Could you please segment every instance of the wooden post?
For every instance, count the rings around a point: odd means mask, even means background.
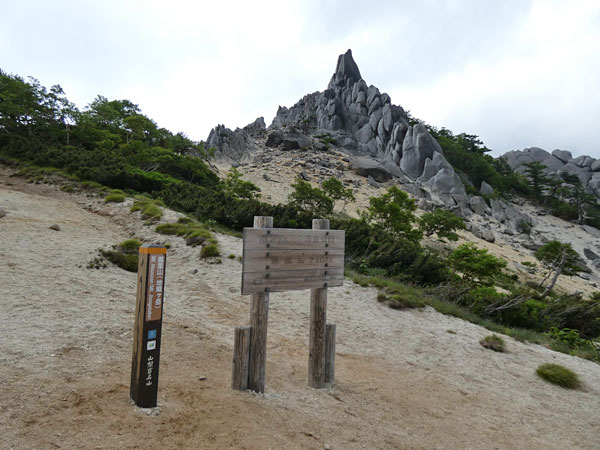
[[[251,326],[241,326],[235,328],[234,349],[232,376],[232,388],[239,390],[246,390],[248,387],[249,351],[251,330]]]
[[[325,384],[330,384],[334,382],[335,378],[335,352],[336,330],[336,324],[326,324],[326,335],[325,358],[326,359],[325,366]]]
[[[139,248],[139,254],[135,318],[133,338],[133,348],[130,393],[131,398],[137,406],[148,408],[157,406],[157,400],[161,336],[166,254],[167,248],[156,245],[144,245]]]
[[[249,364],[248,383],[248,388],[260,393],[264,393],[265,381],[266,355],[267,332],[269,301],[269,292],[268,291],[253,294],[250,315],[250,325],[251,329],[250,334]],[[254,216],[254,228],[273,228],[273,218],[268,216]]]
[[[327,298],[327,287],[311,289],[310,322],[309,352],[308,373],[308,385],[315,388],[322,388],[325,384],[325,370],[326,320]],[[329,230],[329,220],[325,219],[313,219],[312,225],[312,229]]]

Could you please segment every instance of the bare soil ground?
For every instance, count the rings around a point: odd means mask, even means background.
[[[241,264],[227,255],[241,255],[241,239],[218,235],[223,254],[222,264],[210,264],[200,259],[198,250],[173,237],[168,255],[158,409],[138,410],[128,399],[136,276],[113,266],[99,270],[86,268],[100,247],[107,248],[133,236],[153,243],[167,240],[128,209],[131,203],[108,205],[98,198],[60,192],[55,186],[27,184],[0,168],[0,207],[8,213],[0,221],[0,285],[3,289],[0,334],[0,449],[152,449],[156,448],[239,449],[600,449],[600,365],[507,338],[508,353],[495,353],[478,345],[489,331],[429,309],[396,311],[377,303],[375,289],[358,287],[348,280],[345,286],[329,290],[328,322],[337,324],[336,384],[320,391],[306,386],[309,300],[308,291],[271,294],[266,391],[264,395],[230,390],[233,328],[248,322],[249,297],[240,295]],[[570,392],[540,380],[535,373],[536,366],[548,362],[563,364],[579,374],[584,388]],[[167,212],[164,220],[175,221],[177,213]],[[59,224],[61,231],[49,230],[51,224]]]

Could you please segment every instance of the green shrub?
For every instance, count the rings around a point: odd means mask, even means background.
[[[116,193],[112,193],[108,195],[107,195],[104,200],[107,203],[121,203],[125,201],[125,195]]]
[[[181,222],[173,223],[161,224],[156,227],[156,231],[159,233],[169,235],[174,235],[186,238],[186,244],[194,246],[200,244],[205,240],[212,244],[217,244],[217,241],[213,234],[201,224],[197,222],[187,222],[185,223],[179,223]]]
[[[136,239],[129,239],[122,242],[118,245],[119,249],[125,253],[137,253],[139,249],[139,248],[142,244],[143,243]]]
[[[135,239],[130,239],[120,243],[112,250],[100,250],[101,255],[117,266],[125,270],[132,272],[137,272],[138,268],[139,256],[138,254],[139,248],[142,244],[141,242]]]
[[[75,188],[73,186],[69,185],[64,185],[60,187],[60,189],[61,191],[69,193],[73,193],[75,190]]]
[[[480,344],[484,347],[492,350],[498,352],[506,352],[505,344],[504,340],[500,337],[496,335],[489,335],[480,340]]]
[[[180,236],[185,234],[186,227],[182,224],[176,223],[164,223],[166,224],[161,224],[156,227],[156,232],[167,235],[175,235]]]
[[[547,363],[542,365],[537,368],[536,372],[540,377],[549,382],[568,389],[576,389],[582,386],[576,373],[565,367],[560,365]]]
[[[393,309],[399,309],[420,308],[425,306],[425,303],[422,297],[414,295],[413,293],[405,293],[401,294],[396,294],[391,296],[391,300],[388,304],[389,307]]]
[[[218,246],[215,244],[208,244],[203,247],[201,251],[201,257],[204,258],[212,257],[216,257],[220,256],[220,252]]]
[[[159,220],[163,217],[163,213],[162,209],[155,204],[148,204],[143,208],[142,213],[142,218],[146,219]]]
[[[161,219],[163,215],[163,211],[159,206],[164,206],[163,202],[159,200],[154,200],[148,197],[141,195],[135,196],[135,200],[130,210],[132,212],[141,211],[143,219],[150,220],[157,220]]]
[[[80,183],[80,184],[83,189],[88,190],[101,189],[103,186],[100,184],[96,182],[92,181],[84,181]]]
[[[123,269],[132,272],[137,272],[138,266],[138,254],[125,254],[117,251],[109,250],[104,250],[100,253],[107,259],[114,264]]]

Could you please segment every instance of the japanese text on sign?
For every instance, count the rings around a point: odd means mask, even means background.
[[[145,321],[161,320],[162,316],[163,289],[165,261],[165,255],[157,254],[151,254],[149,258],[148,275],[148,287],[146,303],[146,314]]]

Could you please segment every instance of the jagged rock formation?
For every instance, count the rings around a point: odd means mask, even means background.
[[[215,149],[215,158],[220,159],[226,159],[236,164],[249,161],[251,153],[260,149],[255,139],[264,136],[266,129],[266,125],[263,117],[259,117],[252,123],[241,129],[237,128],[234,132],[223,125],[219,125],[211,130],[206,142],[206,147]]]
[[[355,157],[353,164],[357,171],[381,183],[393,177],[426,184],[443,197],[443,203],[453,206],[461,202],[453,197],[466,195],[463,183],[444,157],[442,149],[422,123],[409,124],[409,118],[402,107],[393,105],[389,96],[364,81],[349,49],[345,54],[339,56],[336,69],[325,91],[307,95],[291,108],[280,106],[269,129],[265,145],[272,147],[281,145],[288,150],[306,148],[326,149],[328,144],[323,142],[324,136],[334,142],[337,148]],[[256,122],[250,126],[232,131],[220,125],[211,131],[206,144],[217,149],[216,156],[238,163],[244,162],[257,145],[254,135],[249,129],[265,132]]]
[[[502,156],[513,170],[523,173],[526,168],[524,164],[534,162],[538,162],[546,166],[545,172],[549,175],[558,176],[564,173],[576,176],[587,191],[600,196],[600,161],[588,156],[580,156],[574,159],[571,152],[563,150],[555,150],[551,153],[537,147],[533,147],[522,150],[511,151]]]
[[[439,143],[432,137],[425,125],[411,121],[402,107],[392,104],[390,96],[364,81],[350,50],[338,57],[336,68],[325,91],[308,94],[290,108],[280,106],[271,125],[267,129],[262,118],[242,129],[230,130],[221,125],[211,131],[207,144],[217,150],[215,156],[227,160],[235,165],[246,163],[258,148],[276,148],[284,150],[300,149],[325,152],[332,146],[349,156],[351,169],[368,179],[372,187],[393,180],[419,200],[419,206],[425,209],[441,206],[452,210],[466,219],[475,214],[501,222],[507,233],[518,234],[524,222],[533,227],[535,220],[503,201],[493,200],[489,206],[484,198],[467,195],[463,182],[445,158]],[[482,194],[493,194],[493,188],[484,182],[481,187]],[[483,238],[491,242],[494,238],[492,231],[479,232]],[[551,155],[540,149],[534,157],[545,159]],[[522,157],[517,155],[519,161],[529,162],[533,156]],[[591,166],[593,162],[586,161],[576,161]],[[571,159],[570,153],[561,157]]]
[[[380,170],[388,170],[391,175],[398,177],[403,174],[414,180],[431,185],[434,190],[441,194],[451,194],[465,195],[464,185],[450,164],[444,158],[442,149],[423,124],[418,123],[411,125],[408,117],[403,108],[392,104],[388,94],[382,93],[374,86],[368,86],[361,76],[358,67],[352,58],[352,54],[350,50],[339,56],[335,72],[330,81],[327,90],[307,95],[291,108],[279,107],[270,129],[300,128],[315,135],[327,134],[332,136],[340,148],[354,155],[373,158],[379,162]],[[361,166],[361,162],[357,162],[356,166]]]

